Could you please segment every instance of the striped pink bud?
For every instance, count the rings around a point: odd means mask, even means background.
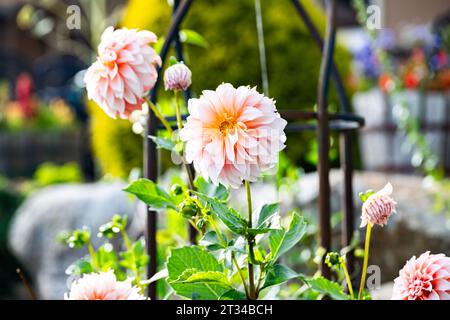
[[[372,226],[376,224],[382,226],[386,224],[389,218],[395,211],[395,207],[396,203],[390,196],[392,194],[393,188],[391,184],[387,183],[385,187],[381,190],[369,196],[369,197],[364,203],[362,207],[361,223],[360,227],[365,227],[368,223]]]
[[[191,85],[191,81],[192,74],[190,69],[183,63],[177,63],[167,68],[164,74],[164,78],[165,90],[173,90],[171,91],[180,90],[185,90]]]

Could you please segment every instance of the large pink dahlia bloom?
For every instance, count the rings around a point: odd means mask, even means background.
[[[155,34],[149,31],[123,28],[115,30],[113,27],[108,27],[103,33],[101,37],[101,42],[98,48],[98,56],[96,61],[90,66],[85,75],[84,80],[87,90],[88,98],[94,100],[105,112],[109,116],[115,119],[118,113],[122,118],[127,118],[132,111],[140,109],[146,92],[154,86],[157,78],[157,71],[155,65],[161,65],[161,60],[154,49],[148,45],[156,42],[157,38]]]
[[[430,254],[430,252],[424,252],[418,259],[414,255],[399,272],[399,276],[394,281],[393,295],[391,299],[398,300],[450,300],[450,258],[442,254]]]
[[[382,226],[386,224],[389,218],[395,211],[396,202],[391,198],[393,188],[391,184],[387,183],[384,188],[373,194],[365,201],[362,207],[361,223],[360,227],[364,227],[368,223],[372,225],[378,224],[378,225]]]
[[[254,87],[242,86],[235,88],[230,84],[220,84],[215,91],[205,90],[198,99],[190,99],[188,105],[189,115],[185,126],[180,133],[181,139],[186,142],[185,154],[187,162],[193,162],[195,168],[203,177],[208,178],[215,184],[221,183],[236,188],[245,180],[254,181],[258,178],[261,172],[276,165],[278,161],[278,154],[285,146],[286,137],[284,131],[287,122],[281,118],[276,109],[274,101],[257,92]]]
[[[68,300],[143,300],[146,298],[139,293],[139,289],[131,285],[131,279],[124,281],[117,281],[117,280],[112,270],[106,272],[87,274],[83,275],[83,277],[73,282],[71,286],[70,292],[65,294],[65,299]]]

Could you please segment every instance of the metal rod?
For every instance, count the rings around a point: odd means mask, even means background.
[[[354,211],[353,188],[353,173],[352,152],[351,148],[352,140],[352,132],[348,131],[344,131],[340,136],[340,163],[343,176],[343,187],[342,202],[344,215],[342,221],[341,246],[346,247],[350,245],[353,239],[354,227]],[[346,262],[348,271],[351,277],[354,271],[354,251],[353,249],[346,253]]]
[[[321,65],[320,70],[318,93],[318,127],[317,134],[319,157],[318,171],[319,175],[319,208],[320,244],[327,252],[331,250],[331,235],[330,212],[330,196],[329,173],[329,162],[330,138],[329,131],[328,98],[329,80],[335,43],[335,22],[336,4],[335,0],[328,0],[326,9],[327,13],[327,25]],[[330,278],[331,273],[329,268],[325,263],[323,258],[320,268],[322,275],[326,278]]]
[[[155,85],[151,92],[151,101],[155,103],[156,101],[158,88],[161,83],[161,79],[160,74],[164,63],[166,59],[172,42],[178,34],[179,27],[181,23],[186,15],[193,1],[194,0],[184,0],[178,7],[172,18],[172,22],[165,36],[165,40],[162,47],[159,55],[160,55],[162,61],[162,65],[158,69],[158,77],[156,81]]]
[[[354,214],[353,191],[353,184],[352,180],[353,176],[352,155],[352,133],[346,130],[341,134],[340,141],[340,162],[343,175],[343,191],[342,200],[344,216],[342,222],[342,229],[341,244],[343,248],[351,244],[354,228]],[[323,51],[323,40],[317,28],[301,3],[297,0],[292,0],[293,4],[299,15],[302,19],[318,47]],[[341,107],[341,112],[345,113],[350,111],[350,104],[345,91],[343,83],[338,70],[333,60],[331,67],[332,75],[334,79]],[[346,256],[348,270],[351,275],[354,269],[354,253],[352,249]]]
[[[323,52],[323,47],[324,45],[323,40],[318,29],[315,25],[308,13],[304,7],[299,0],[291,0],[296,10],[300,17],[303,21],[305,25],[319,49]],[[340,102],[341,107],[343,112],[350,112],[350,105],[349,101],[345,92],[344,85],[333,59],[331,66],[331,72],[335,82],[336,88]]]
[[[151,111],[150,111],[147,123],[144,144],[144,177],[156,182],[158,175],[158,161],[156,145],[149,137],[149,135],[154,136],[158,125],[158,121]],[[147,270],[147,277],[150,278],[157,272],[157,245],[156,241],[157,223],[157,216],[156,212],[147,208],[146,239],[147,252],[150,257],[150,261]],[[185,16],[193,0],[185,0],[179,7],[174,15],[171,26],[166,34],[165,41],[160,52],[160,56],[163,64],[167,56],[171,44],[182,20]],[[162,66],[158,68],[158,77],[154,87],[150,93],[151,101],[156,104],[157,92],[161,79],[160,72],[161,74]],[[157,282],[155,281],[148,286],[148,297],[156,301],[157,297],[156,289]]]
[[[184,61],[184,56],[183,47],[180,41],[179,32],[179,27],[175,34],[174,47],[175,53],[178,61]],[[188,232],[189,236],[189,240],[191,244],[195,244],[197,237],[197,232],[195,228],[189,223],[187,223]],[[185,100],[186,106],[188,101],[191,97],[191,91],[190,87],[183,92],[184,102]],[[195,173],[191,165],[187,165],[185,170],[189,170],[188,175],[194,177]],[[172,15],[174,15],[180,3],[180,0],[175,0],[173,6],[173,10]]]

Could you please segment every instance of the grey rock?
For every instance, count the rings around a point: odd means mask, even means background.
[[[9,235],[9,245],[11,250],[17,257],[31,276],[37,290],[40,299],[62,299],[64,294],[67,290],[67,283],[68,279],[65,273],[66,268],[77,259],[88,253],[82,250],[72,250],[56,242],[57,234],[63,231],[70,230],[87,226],[93,233],[92,239],[94,247],[100,245],[103,241],[96,237],[97,228],[106,222],[115,214],[127,215],[132,221],[134,210],[134,205],[122,190],[124,185],[117,183],[97,183],[80,185],[75,184],[54,186],[38,191],[28,198],[16,213],[11,225]]]

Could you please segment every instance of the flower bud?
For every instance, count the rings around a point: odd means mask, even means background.
[[[178,184],[174,184],[171,188],[171,193],[176,196],[181,195],[183,193],[183,189],[181,185]]]
[[[167,68],[164,74],[164,83],[166,91],[171,90],[173,91],[178,90],[186,90],[190,86],[192,82],[191,77],[192,79],[192,74],[190,69],[183,63],[177,63]]]
[[[331,269],[332,266],[339,265],[342,263],[342,259],[340,255],[338,253],[334,252],[330,252],[326,255],[325,262]]]
[[[364,227],[368,223],[372,225],[378,224],[378,225],[382,226],[386,224],[389,218],[395,211],[395,207],[396,203],[390,196],[393,190],[392,186],[389,182],[383,189],[369,196],[362,206],[362,213],[361,217],[362,221],[360,227]]]
[[[191,218],[197,214],[198,208],[196,204],[191,202],[184,201],[180,206],[180,212],[184,217],[188,219]]]

